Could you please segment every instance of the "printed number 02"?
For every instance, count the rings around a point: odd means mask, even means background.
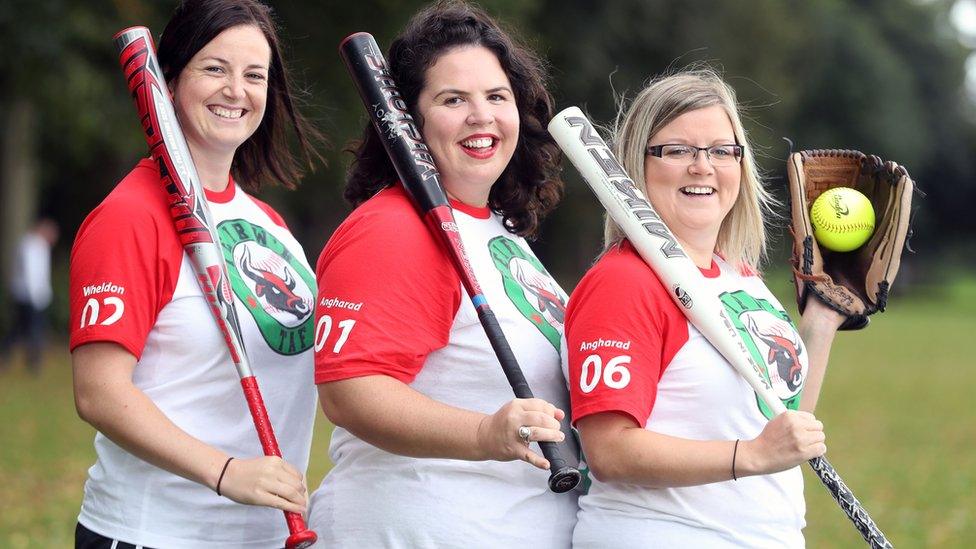
[[[612,389],[621,389],[627,386],[631,379],[631,374],[624,364],[630,363],[631,358],[628,354],[615,357],[609,360],[604,368],[601,357],[595,354],[587,357],[583,363],[580,379],[580,387],[584,394],[594,390],[602,378],[603,384]]]
[[[319,320],[316,326],[315,337],[314,351],[319,352],[324,346],[331,332],[333,321],[329,315],[323,315]],[[332,352],[338,354],[348,338],[350,332],[357,321],[351,319],[347,319],[336,323],[342,330],[333,348]]]
[[[97,324],[104,325],[112,325],[121,318],[124,313],[125,305],[121,298],[114,296],[110,296],[103,299],[102,303],[107,307],[112,307],[112,313],[102,320],[99,320],[100,312],[100,302],[95,298],[90,298],[86,303],[81,314],[80,328]]]

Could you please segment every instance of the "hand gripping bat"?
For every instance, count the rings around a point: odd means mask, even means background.
[[[709,291],[697,266],[690,260],[673,234],[664,223],[640,190],[626,174],[613,154],[580,109],[572,106],[558,113],[548,125],[549,131],[601,202],[610,216],[622,229],[631,243],[660,279],[679,308],[692,323],[750,385],[776,416],[786,410],[760,366],[754,361],[719,298]],[[870,546],[876,549],[892,547],[858,500],[824,457],[809,459],[809,464]]]
[[[151,35],[146,27],[131,27],[117,33],[114,38],[128,86],[140,117],[149,149],[159,167],[161,182],[167,192],[170,210],[179,239],[189,258],[201,289],[208,302],[238,372],[245,397],[265,455],[281,457],[280,451],[256,379],[251,370],[244,347],[226,267],[219,249],[219,242],[203,189],[178,122],[156,55]],[[287,549],[300,549],[310,546],[317,538],[316,533],[307,529],[301,515],[290,512],[284,512],[290,535],[286,541]]]
[[[367,33],[356,33],[344,39],[340,46],[340,53],[355,83],[373,124],[402,183],[425,218],[434,237],[442,242],[474,306],[492,347],[517,398],[533,398],[532,392],[471,268],[450,206],[433,159],[388,69],[385,59],[373,37]],[[568,465],[562,457],[556,443],[540,441],[539,445],[550,466],[549,488],[555,493],[567,492],[579,484],[581,476],[578,470]]]

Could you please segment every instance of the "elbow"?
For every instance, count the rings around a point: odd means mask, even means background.
[[[81,384],[76,383],[74,394],[76,412],[81,419],[97,430],[104,433],[106,425],[113,417],[119,418],[119,412],[126,407],[122,404],[124,396],[120,394],[119,389],[111,385]]]
[[[661,476],[661,471],[648,470],[638,464],[628,462],[626,458],[615,457],[608,459],[587,460],[587,464],[593,477],[602,482],[614,482],[636,484],[650,488],[665,488],[675,486]]]
[[[75,407],[79,418],[98,429],[98,407],[97,405],[98,399],[91,395],[76,389],[74,393]]]
[[[602,455],[598,453],[594,455],[587,455],[587,464],[592,475],[598,480],[602,482],[616,482],[625,480],[618,460],[606,455]]]
[[[329,421],[336,426],[348,429],[348,414],[343,413],[344,407],[341,403],[341,398],[334,382],[332,383],[325,383],[318,386],[320,404],[323,412]]]

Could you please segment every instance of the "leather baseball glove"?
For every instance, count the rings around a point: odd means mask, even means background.
[[[852,150],[831,149],[802,151],[791,155],[787,163],[791,206],[791,231],[794,238],[791,262],[795,278],[799,310],[801,315],[811,294],[847,318],[839,329],[845,330],[861,329],[869,323],[868,316],[886,308],[889,291],[898,271],[908,231],[914,184],[905,168],[893,162]],[[810,219],[810,207],[821,193],[835,187],[849,187],[857,190],[870,199],[876,215],[875,231],[867,243],[854,251],[843,253],[822,249],[814,237]]]

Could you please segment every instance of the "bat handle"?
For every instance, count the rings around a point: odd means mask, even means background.
[[[816,474],[868,544],[873,549],[892,549],[892,545],[880,530],[849,487],[844,482],[828,461],[823,456],[809,460],[809,464]]]
[[[548,484],[551,491],[555,493],[564,493],[576,488],[580,483],[583,477],[577,468],[568,465],[562,456],[557,444],[553,442],[543,441],[539,441],[539,445],[542,452],[546,458],[550,463],[550,476],[548,480]]]
[[[314,544],[317,540],[317,536],[315,532],[306,528],[305,522],[299,514],[291,512],[285,512],[286,519],[291,535],[286,539],[285,546],[286,549],[304,549]]]
[[[241,385],[261,444],[265,455],[281,457],[281,452],[272,428],[269,416],[258,386],[257,379],[253,376],[241,377]],[[286,549],[303,549],[312,545],[317,539],[316,533],[308,529],[302,517],[297,513],[285,511],[284,514],[290,534],[285,543]]]
[[[535,398],[503,333],[493,313],[486,303],[478,308],[479,318],[498,359],[516,397],[526,399]],[[578,469],[568,465],[556,443],[545,441],[539,441],[539,445],[545,458],[550,462],[550,477],[548,483],[550,490],[555,493],[564,493],[573,489],[581,482],[582,476]]]

